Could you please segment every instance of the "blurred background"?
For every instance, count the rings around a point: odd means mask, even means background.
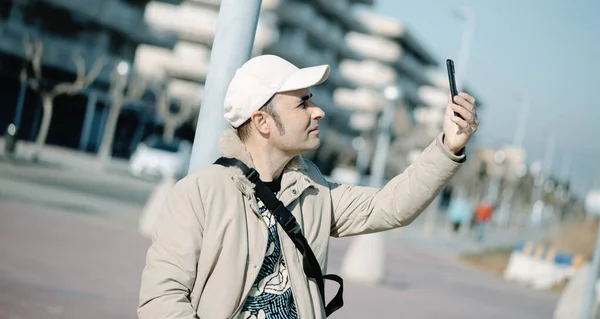
[[[300,67],[329,63],[332,72],[325,83],[313,89],[314,100],[327,114],[321,125],[322,147],[307,155],[330,179],[353,184],[379,186],[403,171],[440,132],[449,90],[445,59],[454,59],[459,88],[475,97],[482,126],[467,148],[467,163],[419,219],[407,227],[384,234],[385,241],[365,239],[383,252],[374,258],[374,282],[360,281],[345,264],[357,264],[364,242],[359,238],[332,241],[331,268],[349,276],[346,306],[333,317],[397,316],[399,304],[408,318],[481,318],[497,316],[516,318],[550,318],[564,301],[565,291],[577,271],[592,261],[600,202],[600,153],[597,98],[600,48],[597,1],[536,1],[262,0],[252,55],[277,54]],[[0,183],[0,318],[91,317],[133,318],[152,213],[174,180],[186,176],[201,108],[221,0],[1,0],[0,5]],[[552,273],[541,278],[520,273],[533,268]],[[582,300],[583,288],[571,289],[581,294],[571,300]]]

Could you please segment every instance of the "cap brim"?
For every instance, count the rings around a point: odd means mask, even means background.
[[[302,89],[311,87],[322,83],[328,78],[330,70],[329,65],[321,65],[317,66],[300,69],[295,72],[286,79],[281,87],[276,92],[284,92]]]

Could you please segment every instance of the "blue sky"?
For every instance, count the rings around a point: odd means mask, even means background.
[[[581,194],[593,185],[595,176],[600,174],[600,68],[600,1],[590,0],[563,1],[559,0],[507,0],[503,1],[481,0],[446,1],[440,0],[375,0],[374,10],[379,13],[400,19],[406,26],[439,61],[442,68],[447,57],[457,60],[463,24],[453,13],[456,8],[467,5],[475,11],[477,20],[465,81],[481,99],[485,105],[480,111],[482,126],[479,132],[479,143],[493,147],[512,142],[521,105],[517,99],[519,92],[526,94],[531,104],[524,145],[528,153],[528,161],[543,160],[547,139],[553,131],[556,138],[556,149],[552,170],[561,177],[568,153],[572,158],[571,180],[575,191]]]

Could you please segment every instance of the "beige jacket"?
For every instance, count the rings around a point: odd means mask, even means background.
[[[142,319],[177,318],[192,318],[213,319],[236,318],[263,263],[268,238],[267,227],[259,215],[251,184],[238,168],[210,165],[180,180],[169,194],[158,218],[142,275],[138,315]],[[285,204],[297,219],[325,274],[326,273],[329,238],[355,235],[387,230],[410,224],[445,186],[464,161],[464,156],[455,156],[443,148],[441,135],[424,150],[418,160],[381,189],[338,184],[326,180],[313,163],[298,157],[292,160],[284,171],[279,199]],[[279,228],[282,251],[287,264],[293,293],[300,318],[325,318],[324,307],[321,303],[318,288],[313,279],[308,280],[302,268],[302,257],[284,231]],[[221,153],[225,156],[238,158],[251,167],[251,158],[234,132],[226,132],[221,141]]]

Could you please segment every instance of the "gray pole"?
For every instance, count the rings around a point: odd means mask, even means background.
[[[456,72],[457,76],[457,84],[459,92],[463,88],[466,78],[466,72],[470,54],[473,35],[475,30],[476,22],[476,18],[475,11],[470,7],[462,7],[457,12],[458,16],[465,21],[465,27],[462,34],[461,44],[459,53],[458,58],[457,68],[458,72]]]
[[[402,93],[397,86],[388,86],[383,93],[388,101],[388,105],[382,110],[378,125],[378,133],[371,169],[371,175],[369,185],[373,187],[384,187],[384,176],[390,144],[391,134],[391,125],[392,125],[398,101]]]
[[[251,57],[261,5],[261,0],[222,0],[217,23],[217,29],[211,52],[209,68],[205,85],[204,96],[197,123],[188,173],[215,162],[219,155],[218,146],[221,133],[228,126],[223,116],[224,112],[223,107],[224,98],[228,85],[236,70]]]
[[[513,143],[515,147],[524,148],[524,143],[530,109],[530,105],[526,97],[523,95],[521,98],[522,105],[518,113],[517,123],[518,123],[513,139]]]

